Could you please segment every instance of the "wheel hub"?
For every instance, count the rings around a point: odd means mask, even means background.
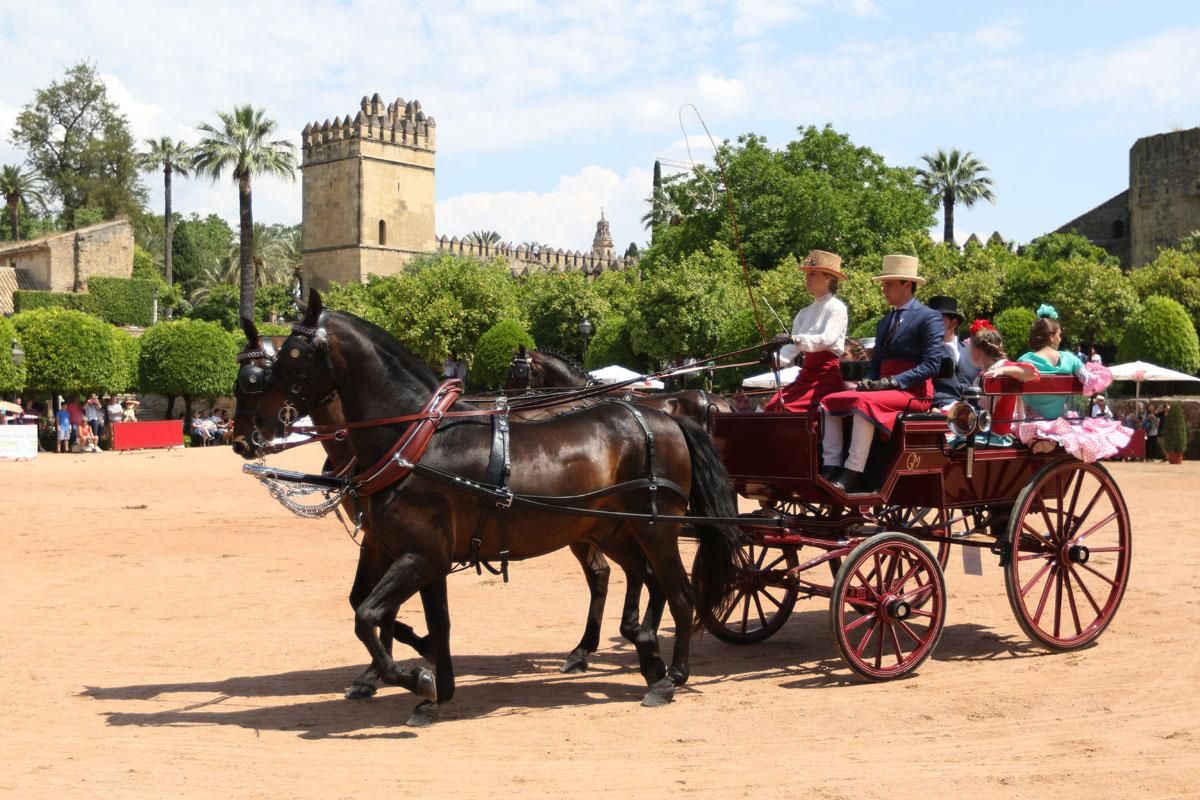
[[[898,598],[890,598],[883,605],[886,615],[890,618],[896,620],[903,620],[911,616],[912,610],[912,606],[908,601]]]
[[[1086,564],[1090,557],[1090,551],[1086,546],[1080,545],[1072,545],[1067,548],[1066,559],[1072,563],[1081,564]]]

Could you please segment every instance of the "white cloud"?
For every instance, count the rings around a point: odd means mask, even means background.
[[[772,28],[801,19],[806,13],[802,7],[805,3],[800,0],[737,0],[734,13],[733,32],[737,38],[754,38],[760,36]]]
[[[878,6],[871,0],[849,0],[850,12],[859,17],[880,16],[881,12]]]
[[[1024,39],[1024,34],[1020,31],[1017,22],[1011,20],[993,24],[976,30],[973,36],[974,40],[984,47],[993,50],[1008,50],[1020,44]]]
[[[724,78],[708,73],[702,73],[697,78],[696,84],[700,95],[701,107],[712,107],[719,113],[725,114],[738,112],[744,108],[749,96],[746,85],[742,80],[735,78]]]
[[[652,176],[649,170],[638,168],[630,169],[623,177],[607,167],[587,166],[575,174],[562,176],[553,189],[545,192],[520,191],[474,192],[451,197],[437,203],[438,234],[461,237],[474,230],[487,229],[498,231],[506,242],[517,244],[532,240],[555,248],[589,251],[602,207],[610,225],[615,247],[622,252],[631,240],[640,243],[647,237],[639,219],[645,212],[645,199],[650,193]]]

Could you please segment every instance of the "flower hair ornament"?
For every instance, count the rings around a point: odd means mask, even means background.
[[[1049,318],[1056,321],[1060,318],[1057,311],[1052,305],[1046,304],[1041,304],[1035,313],[1038,318]]]
[[[981,330],[996,330],[992,323],[986,319],[975,319],[971,325],[969,330],[971,335],[973,336]]]

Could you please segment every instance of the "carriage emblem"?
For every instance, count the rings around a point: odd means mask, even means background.
[[[911,453],[906,457],[905,467],[908,471],[917,470],[921,464],[921,456],[917,453]]]

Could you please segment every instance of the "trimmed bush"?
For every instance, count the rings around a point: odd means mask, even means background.
[[[235,358],[241,347],[243,337],[233,335],[216,323],[196,320],[160,322],[148,329],[140,339],[138,364],[139,384],[142,391],[161,394],[169,398],[182,396],[190,409],[191,398],[212,397],[230,393],[239,369]]]
[[[113,325],[147,327],[153,323],[153,310],[155,295],[158,283],[152,280],[130,279],[97,276],[89,279],[88,285],[89,293],[94,300],[95,313]]]
[[[92,295],[85,293],[55,292],[36,290],[22,290],[13,293],[14,312],[18,313],[40,309],[61,309],[78,311],[91,314],[97,314],[96,300]]]
[[[26,371],[24,365],[18,366],[14,365],[11,358],[11,347],[14,340],[20,341],[15,326],[6,318],[0,316],[0,394],[17,393],[22,391],[26,382]]]
[[[535,348],[533,339],[518,322],[511,320],[502,320],[484,333],[480,338],[477,345],[470,375],[471,386],[486,390],[497,390],[502,388],[514,353],[520,344],[531,350]]]
[[[126,379],[123,357],[111,325],[94,316],[76,311],[57,309],[37,309],[16,314],[12,319],[26,354],[27,387],[35,392],[68,394],[121,390]]]
[[[1166,452],[1184,453],[1187,447],[1187,427],[1182,404],[1178,402],[1173,402],[1168,412],[1165,423],[1165,428],[1162,434],[1162,448]]]
[[[999,313],[992,322],[1001,335],[1006,350],[1010,358],[1015,359],[1020,355],[1029,351],[1030,331],[1037,318],[1035,313],[1028,308],[1018,307],[1007,309]]]
[[[115,326],[110,329],[113,339],[115,348],[119,356],[118,373],[114,383],[107,388],[111,391],[131,391],[137,388],[138,382],[140,340],[135,338],[126,331]]]
[[[1159,364],[1191,375],[1200,369],[1200,342],[1190,316],[1182,304],[1173,299],[1155,295],[1147,298],[1127,322],[1117,355],[1119,362],[1141,360]]]

